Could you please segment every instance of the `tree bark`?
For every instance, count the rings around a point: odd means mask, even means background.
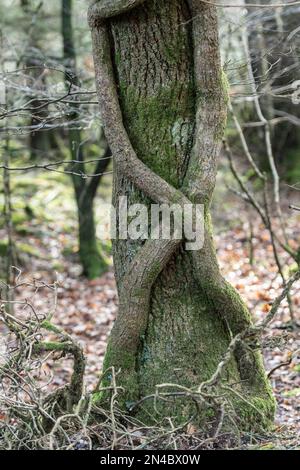
[[[205,242],[202,250],[194,252],[185,250],[184,242],[116,240],[114,244],[114,262],[120,302],[119,313],[110,337],[104,363],[104,370],[112,366],[119,370],[118,381],[124,388],[123,403],[136,410],[141,418],[148,421],[156,414],[152,400],[144,400],[141,406],[134,406],[141,398],[153,394],[157,384],[168,383],[179,384],[194,390],[212,376],[228,347],[231,337],[248,329],[251,324],[249,312],[237,293],[220,275],[213,242],[209,208],[216,177],[217,160],[225,123],[226,96],[219,57],[218,32],[215,8],[193,0],[189,2],[183,0],[109,1],[95,3],[89,11],[89,21],[92,32],[97,87],[105,130],[115,159],[114,176],[114,202],[126,194],[129,203],[177,202],[181,205],[189,202],[205,204]],[[274,410],[274,403],[269,385],[266,379],[260,353],[242,342],[237,342],[234,353],[223,374],[219,386],[235,384],[227,394],[228,400],[239,417],[236,421],[244,428],[256,428],[271,421]],[[172,416],[177,423],[190,417],[194,410],[194,403],[187,398],[179,399],[174,397],[167,402],[158,400],[156,409],[164,416]],[[197,418],[206,423],[209,416],[214,415],[211,406],[204,406]],[[105,383],[110,384],[110,376],[108,372]],[[116,4],[121,13],[116,15]]]

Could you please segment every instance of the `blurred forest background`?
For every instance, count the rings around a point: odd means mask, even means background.
[[[6,364],[8,351],[14,351],[7,316],[47,318],[51,312],[54,323],[80,342],[87,359],[85,382],[89,391],[98,383],[107,338],[117,310],[117,301],[111,257],[111,242],[98,239],[97,227],[101,218],[101,205],[111,199],[113,160],[102,130],[100,112],[96,97],[90,32],[86,20],[87,1],[82,0],[0,0],[0,172],[0,271],[2,312],[0,352],[0,365]],[[251,0],[258,8],[225,8],[219,10],[224,81],[228,81],[229,115],[212,210],[215,229],[217,251],[223,273],[247,301],[255,321],[263,320],[270,311],[273,301],[299,269],[300,255],[300,130],[300,60],[300,5],[277,8],[260,8],[260,1]],[[250,438],[252,446],[262,448],[299,448],[300,413],[300,295],[295,282],[266,331],[263,343],[266,365],[278,403],[276,422],[277,437]],[[46,388],[54,389],[69,381],[73,362],[67,358],[56,360],[55,354],[49,352],[43,360],[32,364],[27,357],[12,357],[19,375],[8,381],[1,368],[0,419],[3,447],[12,440],[13,431],[8,416],[16,407],[28,412],[28,399],[20,396],[20,387],[25,379],[36,387],[29,400],[39,400]],[[197,447],[197,431],[190,428],[185,432],[186,445]],[[143,433],[135,435],[135,446],[141,445],[146,437]],[[81,435],[80,446],[88,445]],[[46,333],[50,339],[55,332]]]

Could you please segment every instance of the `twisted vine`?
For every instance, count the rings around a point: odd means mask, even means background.
[[[235,290],[223,278],[220,273],[210,228],[209,207],[216,180],[217,165],[226,118],[226,95],[220,62],[216,8],[199,0],[188,0],[192,22],[194,55],[194,76],[197,92],[197,108],[193,147],[184,181],[179,190],[173,187],[149,168],[140,160],[133,147],[124,126],[112,63],[110,42],[108,31],[109,20],[115,16],[121,15],[149,0],[102,0],[92,3],[89,9],[88,18],[92,36],[97,91],[105,133],[119,171],[137,188],[156,203],[178,204],[183,208],[185,204],[203,203],[205,208],[205,238],[203,250],[192,252],[193,266],[199,283],[216,313],[221,316],[231,335],[236,335],[247,330],[251,324],[250,316],[247,308]],[[172,240],[148,240],[140,248],[123,279],[119,292],[120,305],[119,313],[110,336],[104,366],[108,368],[112,365],[121,368],[126,363],[126,372],[122,380],[122,385],[132,384],[134,377],[137,389],[131,391],[133,396],[138,396],[138,389],[136,373],[136,359],[141,338],[145,332],[148,321],[151,291],[156,280],[183,241],[179,239]],[[255,384],[264,378],[264,370],[259,356],[254,352],[249,352],[245,344],[237,344],[235,354],[241,377]]]

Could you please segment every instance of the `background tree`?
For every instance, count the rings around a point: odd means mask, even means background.
[[[106,268],[105,256],[100,256],[99,242],[96,238],[93,205],[99,185],[103,173],[111,173],[106,169],[112,159],[102,132],[99,137],[99,128],[93,125],[99,117],[99,110],[93,102],[94,86],[91,72],[92,66],[90,54],[90,35],[86,24],[80,16],[80,4],[78,0],[64,20],[65,32],[62,27],[62,0],[58,0],[51,6],[37,0],[21,0],[8,12],[8,0],[0,5],[1,13],[7,11],[5,22],[1,26],[6,43],[1,52],[1,61],[6,64],[2,70],[9,70],[7,74],[3,74],[8,97],[5,112],[1,109],[1,118],[6,120],[7,131],[10,135],[10,149],[9,162],[11,166],[31,167],[31,172],[37,176],[36,182],[43,183],[48,177],[42,167],[53,162],[52,170],[70,174],[76,186],[75,197],[75,209],[78,213],[79,257],[85,274],[91,278],[99,276]],[[39,204],[39,197],[34,189],[35,185],[29,184],[22,198],[24,209],[13,207],[13,218],[17,225],[28,219],[35,223],[35,216],[42,213],[43,201]],[[74,250],[66,246],[65,255],[70,259]],[[105,180],[106,188],[110,194],[110,181]],[[67,186],[64,195],[68,205],[68,190]],[[22,225],[24,236],[28,234],[28,229]],[[75,35],[72,28],[71,14],[75,25]],[[13,193],[17,182],[12,178]],[[102,243],[101,250],[106,249],[106,245]],[[84,162],[84,154],[90,156]],[[47,219],[47,214],[43,213],[43,220]],[[22,25],[18,29],[14,28],[16,24]],[[69,165],[70,159],[77,162]],[[75,52],[75,43],[77,47],[77,58]],[[37,210],[33,211],[30,202]],[[64,38],[67,44],[64,49]],[[4,129],[0,128],[4,136]]]
[[[299,5],[289,6],[271,9],[263,12],[260,8],[261,0],[256,0],[257,8],[248,8],[247,27],[250,55],[247,60],[251,60],[251,64],[263,112],[272,125],[272,143],[274,155],[281,174],[286,181],[297,182],[300,176],[299,171],[300,156],[299,151],[300,142],[299,123],[299,107],[291,100],[295,89],[293,84],[299,79],[299,49],[300,43],[298,21],[300,9]],[[251,129],[247,131],[251,145],[264,169],[268,169],[267,160],[264,156],[263,141],[264,143],[263,129]],[[245,0],[246,5],[253,3],[249,0]],[[253,121],[257,120],[254,114]]]
[[[218,384],[239,416],[241,427],[254,429],[273,420],[274,403],[259,352],[244,336],[251,325],[249,312],[238,294],[221,276],[215,254],[209,210],[215,182],[218,156],[225,122],[226,96],[226,83],[220,65],[216,11],[214,7],[197,1],[118,0],[95,3],[90,9],[89,20],[92,32],[97,87],[106,134],[115,159],[114,178],[114,199],[116,204],[120,195],[128,195],[129,203],[136,202],[178,203],[182,206],[187,203],[202,203],[205,207],[205,237],[204,248],[197,252],[187,252],[181,240],[136,242],[117,240],[114,247],[114,260],[120,304],[119,313],[111,334],[104,363],[104,369],[112,366],[121,371],[119,379],[125,390],[123,399],[127,404],[154,393],[157,383],[179,383],[185,387],[197,387],[201,382],[209,380],[227,349],[232,335],[242,335],[234,346],[234,358],[227,364]],[[159,403],[159,409],[166,416],[172,416],[179,421],[189,415],[185,401],[182,410],[175,399]],[[142,401],[146,418],[154,411],[149,406],[149,401]]]
[[[73,173],[71,176],[74,188],[78,214],[79,240],[79,254],[84,273],[87,277],[92,279],[101,275],[107,269],[107,265],[100,253],[97,243],[96,233],[93,209],[93,204],[97,189],[102,177],[110,162],[111,153],[106,142],[104,144],[104,151],[103,158],[99,158],[94,170],[95,176],[88,180],[78,175],[78,173],[84,175],[85,170],[84,159],[84,143],[82,139],[80,128],[71,128],[68,131],[71,160],[78,163],[72,164],[70,168]],[[66,86],[71,92],[71,89],[76,91],[80,89],[79,79],[76,68],[76,55],[73,36],[72,17],[72,0],[62,0],[62,30]],[[75,102],[71,105],[68,114],[70,121],[77,119],[80,109]]]
[[[26,37],[23,52],[18,61],[18,66],[23,66],[28,70],[27,85],[29,92],[28,99],[31,110],[30,123],[32,127],[38,129],[29,133],[29,146],[31,153],[31,157],[33,160],[45,157],[45,155],[49,155],[56,146],[55,130],[44,130],[39,128],[44,120],[46,119],[49,112],[45,103],[41,103],[39,96],[45,93],[47,89],[47,69],[46,65],[47,57],[40,44],[43,38],[44,29],[41,22],[46,21],[47,14],[45,14],[43,2],[35,2],[31,0],[21,0],[20,4],[23,12],[23,27]]]

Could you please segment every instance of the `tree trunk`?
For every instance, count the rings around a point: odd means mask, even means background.
[[[149,421],[156,415],[151,398],[144,400],[140,406],[136,406],[140,399],[153,394],[158,383],[178,384],[195,390],[201,383],[210,379],[228,348],[232,336],[246,330],[251,325],[249,312],[237,293],[220,275],[213,243],[209,207],[215,182],[216,164],[223,132],[225,111],[224,82],[219,60],[217,25],[215,8],[195,1],[173,0],[140,0],[135,7],[117,16],[102,7],[90,11],[89,17],[92,30],[97,86],[106,134],[115,159],[114,178],[114,203],[118,203],[119,197],[126,195],[129,203],[146,203],[179,200],[205,204],[205,247],[198,252],[186,251],[184,243],[168,244],[116,239],[114,246],[114,262],[120,302],[119,313],[110,337],[104,363],[104,370],[113,366],[120,371],[117,382],[124,387],[123,403],[136,411],[142,419]],[[274,404],[270,388],[265,376],[260,354],[239,341],[218,385],[233,386],[227,397],[239,417],[236,421],[244,428],[256,428],[273,420]],[[179,394],[166,401],[158,400],[156,409],[164,416],[172,416],[175,422],[182,422],[194,413],[194,403],[186,397],[182,399]],[[202,403],[199,419],[206,422],[209,416],[217,414],[212,404],[206,408]],[[134,150],[127,143],[127,137],[121,123],[116,124],[120,116],[117,109],[120,104],[123,122]],[[114,92],[107,80],[116,81],[119,103],[114,104]],[[176,387],[163,389],[172,395]],[[113,2],[126,5],[131,3],[127,0]],[[111,376],[108,372],[106,383],[110,383]],[[111,68],[109,54],[113,63]]]
[[[83,191],[77,200],[79,229],[79,246],[80,248],[79,253],[80,259],[83,269],[83,274],[87,276],[90,279],[94,279],[102,275],[107,269],[107,265],[106,263],[100,254],[97,242],[93,208],[93,198],[88,196],[83,196]]]

